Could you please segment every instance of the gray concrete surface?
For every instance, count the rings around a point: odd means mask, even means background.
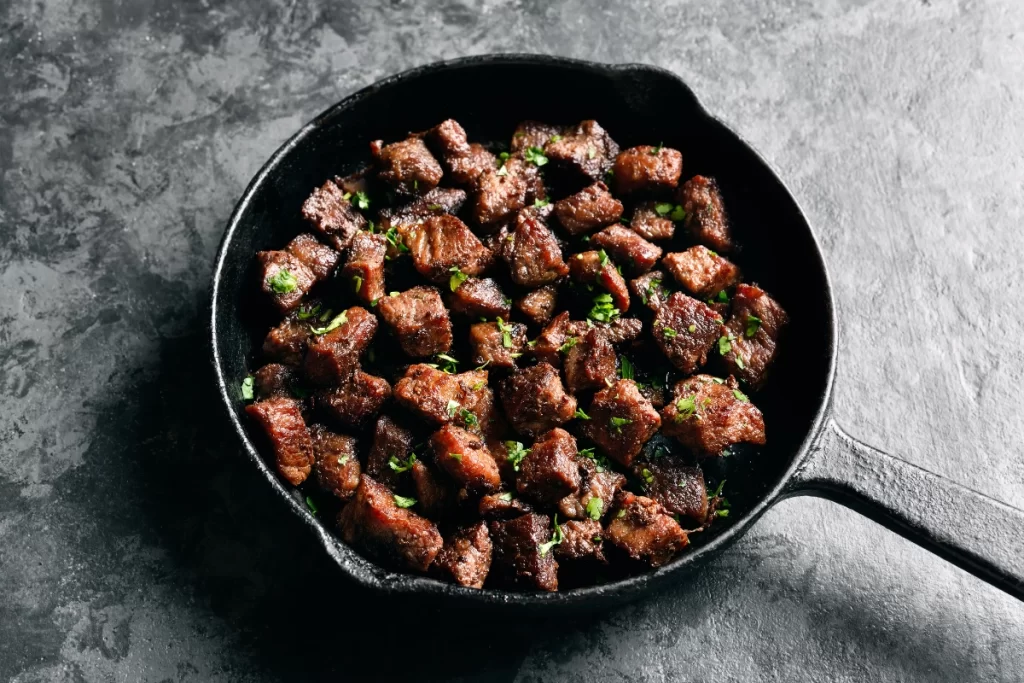
[[[563,681],[1024,681],[1024,605],[835,504],[802,498],[784,502],[707,571],[655,600],[580,622],[520,628],[488,620],[462,623],[378,603],[348,590],[250,472],[214,413],[205,365],[208,353],[200,319],[214,250],[234,201],[265,158],[304,121],[355,89],[388,74],[436,59],[495,51],[547,52],[600,60],[653,62],[682,74],[710,108],[754,142],[787,179],[816,226],[832,267],[843,325],[836,411],[851,433],[1018,507],[1024,499],[1021,285],[1024,255],[1024,3],[1010,0],[571,1],[317,2],[286,0],[169,3],[150,0],[5,0],[0,12],[0,679],[16,681],[261,681],[354,680],[367,676],[356,663],[368,657],[376,679]]]

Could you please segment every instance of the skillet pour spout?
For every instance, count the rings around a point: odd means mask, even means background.
[[[706,111],[680,77],[656,67],[636,64],[610,65],[544,56],[511,54],[479,56],[432,64],[384,79],[344,99],[314,119],[280,147],[251,181],[231,216],[214,265],[210,322],[214,365],[220,396],[247,456],[301,522],[311,528],[345,577],[381,593],[441,602],[446,606],[484,607],[539,616],[556,611],[590,611],[622,603],[679,580],[742,535],[771,505],[791,495],[815,495],[836,499],[1020,599],[1024,599],[1024,513],[864,444],[845,434],[832,418],[830,397],[836,368],[837,320],[827,268],[808,220],[782,181],[750,145]],[[422,576],[396,574],[367,560],[339,541],[266,464],[244,427],[244,402],[239,385],[248,372],[249,355],[263,331],[249,301],[255,275],[253,254],[286,242],[302,228],[298,207],[322,179],[351,172],[367,160],[370,140],[398,138],[451,117],[461,122],[476,140],[503,140],[521,119],[567,122],[596,118],[624,148],[657,140],[682,152],[686,169],[715,177],[728,202],[735,238],[752,255],[746,276],[770,291],[790,315],[790,327],[773,372],[786,381],[770,383],[756,398],[770,428],[767,445],[749,458],[730,457],[722,465],[733,507],[727,521],[696,537],[691,548],[662,568],[613,582],[555,593],[518,593],[464,588]],[[510,98],[495,82],[557,82],[544,98]]]

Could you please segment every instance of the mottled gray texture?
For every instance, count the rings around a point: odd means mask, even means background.
[[[330,103],[382,76],[431,60],[492,51],[547,52],[601,60],[653,62],[682,74],[708,106],[761,149],[789,183],[816,226],[832,268],[843,326],[836,412],[849,432],[1018,507],[1024,502],[1022,284],[1024,198],[1024,5],[1017,0],[635,1],[317,2],[250,0],[234,3],[95,0],[10,0],[0,4],[0,521],[0,678],[18,681],[278,681],[342,679],[360,656],[370,656],[381,678],[546,681],[903,681],[1024,680],[1024,605],[833,503],[799,498],[778,505],[741,542],[687,584],[644,603],[573,625],[465,624],[377,602],[348,590],[249,467],[221,423],[211,390],[202,314],[213,254],[231,207],[252,174],[283,139]],[[555,84],[534,84],[529,97]]]

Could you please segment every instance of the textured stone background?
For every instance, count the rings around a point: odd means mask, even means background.
[[[547,52],[608,61],[648,61],[682,73],[710,109],[751,139],[786,178],[816,225],[832,267],[843,325],[836,411],[851,433],[1019,507],[1024,500],[1021,311],[1024,194],[1024,4],[1016,0],[739,0],[657,3],[640,0],[365,2],[89,0],[5,0],[0,5],[0,677],[16,681],[282,681],[358,678],[355,661],[368,658],[378,678],[545,681],[1019,681],[1024,679],[1024,605],[835,504],[806,499],[785,501],[704,573],[654,600],[582,622],[518,628],[490,620],[462,622],[375,602],[348,590],[238,456],[211,397],[201,316],[214,251],[234,201],[265,158],[304,121],[354,90],[388,74],[436,59],[494,51]]]

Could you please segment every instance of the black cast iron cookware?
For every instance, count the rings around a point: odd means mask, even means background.
[[[749,144],[703,109],[690,89],[675,74],[649,65],[608,65],[543,56],[489,55],[433,64],[385,79],[346,98],[305,126],[275,153],[249,185],[231,217],[217,257],[212,288],[212,349],[219,391],[246,454],[288,505],[314,532],[343,573],[365,587],[393,595],[422,597],[448,605],[492,606],[536,614],[565,609],[595,609],[632,599],[678,579],[730,545],[774,503],[793,495],[819,495],[843,503],[1017,597],[1024,600],[1024,513],[1018,510],[861,443],[844,433],[833,419],[830,398],[836,363],[837,324],[830,283],[821,252],[807,219],[783,183]],[[727,202],[747,281],[757,282],[782,303],[792,319],[769,386],[754,398],[766,417],[768,444],[753,457],[725,464],[732,513],[667,566],[617,582],[549,594],[466,589],[424,577],[394,573],[376,566],[339,541],[262,459],[245,428],[240,383],[250,370],[251,353],[266,331],[241,313],[255,294],[254,253],[280,247],[302,229],[299,208],[309,192],[326,178],[352,171],[367,160],[369,140],[399,140],[410,131],[423,130],[449,117],[463,123],[473,140],[505,141],[521,119],[568,123],[590,118],[598,120],[622,147],[660,142],[683,151],[685,172],[716,176]]]

